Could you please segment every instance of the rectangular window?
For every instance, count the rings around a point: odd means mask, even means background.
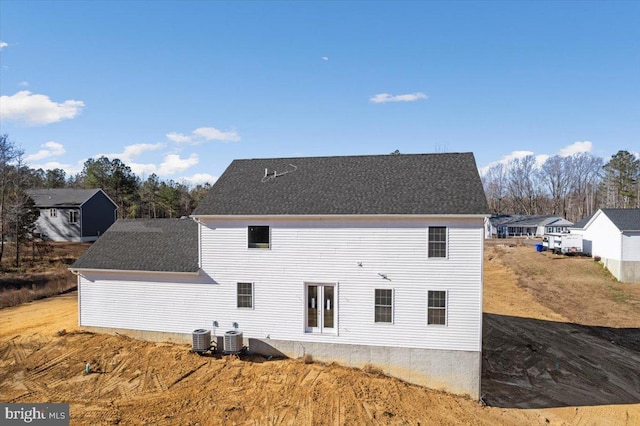
[[[69,211],[69,222],[72,223],[77,223],[78,221],[78,212],[76,211]]]
[[[237,308],[253,308],[253,283],[237,283]]]
[[[428,293],[428,313],[427,324],[432,325],[446,325],[446,315],[447,293],[446,291],[433,291],[429,290]]]
[[[50,217],[57,217],[57,210],[55,209],[50,209]]]
[[[270,248],[270,231],[269,226],[248,226],[248,248]]]
[[[392,323],[393,319],[393,290],[389,289],[375,289],[375,322]]]
[[[428,258],[445,258],[447,255],[447,227],[428,227]]]

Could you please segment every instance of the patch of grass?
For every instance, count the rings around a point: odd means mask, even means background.
[[[616,303],[629,304],[630,299],[628,295],[622,290],[609,285],[607,288],[609,290],[612,300],[616,302]]]

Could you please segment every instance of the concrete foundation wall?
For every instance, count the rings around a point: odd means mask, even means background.
[[[343,366],[361,368],[368,365],[378,369],[387,375],[415,384],[460,395],[465,395],[475,400],[480,398],[481,352],[403,348],[379,346],[304,342],[249,338],[245,338],[244,343],[249,352],[269,356],[282,356],[292,358],[297,358],[309,355],[314,361],[325,362],[335,362]],[[89,331],[112,334],[120,334],[142,340],[191,344],[193,337],[189,334],[156,332],[96,327],[82,327]]]
[[[619,280],[623,282],[632,283],[640,283],[640,261],[622,261],[620,268],[620,276]]]

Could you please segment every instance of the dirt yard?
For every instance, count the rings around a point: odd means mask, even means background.
[[[618,284],[593,260],[537,253],[534,247],[502,240],[486,245],[483,387],[483,397],[488,405],[416,386],[377,373],[295,360],[269,359],[258,356],[205,357],[189,353],[189,346],[138,341],[125,337],[89,333],[78,330],[76,292],[0,310],[0,400],[4,402],[70,402],[72,424],[296,424],[315,425],[364,424],[591,425],[640,425],[640,285]],[[85,361],[90,363],[93,373],[84,374]]]
[[[15,267],[15,248],[13,244],[7,243],[0,268],[0,308],[12,306],[62,293],[76,287],[76,277],[67,269],[91,244],[86,243],[48,242],[38,244],[38,249],[34,246],[24,247],[19,267]]]

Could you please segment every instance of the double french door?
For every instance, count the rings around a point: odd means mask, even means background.
[[[335,284],[320,284],[315,283],[306,285],[306,332],[336,334],[337,305],[336,288]]]

